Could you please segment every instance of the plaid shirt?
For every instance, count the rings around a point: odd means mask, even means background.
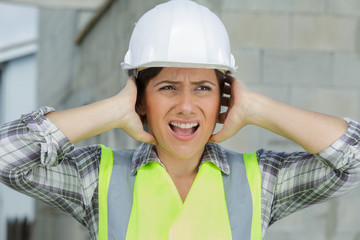
[[[18,191],[46,202],[55,207],[70,214],[86,227],[89,231],[91,239],[97,239],[98,225],[98,170],[100,162],[101,149],[98,145],[76,148],[67,139],[44,115],[49,112],[54,110],[46,106],[37,111],[23,116],[18,120],[3,125],[0,129],[0,178],[3,183]],[[264,236],[267,228],[276,221],[296,211],[308,206],[342,194],[360,183],[360,123],[347,119],[349,126],[347,132],[338,140],[320,153],[315,155],[304,152],[285,153],[262,150],[256,151],[262,176],[262,235]],[[218,144],[207,144],[201,162],[210,161],[217,165],[224,174],[231,174],[224,151]],[[154,150],[150,144],[142,144],[134,151],[132,174],[135,174],[140,167],[150,161],[156,161],[160,162]]]

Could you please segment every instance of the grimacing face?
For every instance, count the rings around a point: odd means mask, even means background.
[[[220,86],[218,78],[214,69],[194,68],[169,68],[165,67],[154,77],[149,81],[146,87],[144,96],[138,107],[139,115],[146,115],[147,122],[152,133],[157,140],[158,144],[156,148],[158,155],[165,154],[172,157],[183,159],[191,158],[202,153],[205,145],[208,141],[215,127],[220,109]]]

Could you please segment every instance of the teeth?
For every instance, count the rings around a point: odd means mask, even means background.
[[[184,123],[171,122],[170,124],[174,126],[179,127],[184,129],[188,129],[191,128],[196,127],[200,124],[196,123],[188,123],[184,124]]]

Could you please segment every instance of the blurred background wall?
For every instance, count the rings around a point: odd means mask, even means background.
[[[360,1],[353,0],[197,0],[202,4],[214,11],[223,21],[229,33],[233,51],[239,68],[235,76],[242,80],[252,89],[279,101],[303,108],[344,117],[350,117],[360,121]],[[48,105],[60,110],[87,104],[113,95],[119,92],[126,80],[119,65],[125,54],[134,24],[141,15],[162,1],[114,0],[94,8],[39,6],[37,52],[37,106]],[[342,197],[307,209],[288,217],[268,229],[267,240],[293,240],[297,239],[336,240],[345,239],[360,240],[360,187]],[[44,204],[37,202],[33,239],[87,239],[87,233],[83,228],[69,217]],[[259,148],[264,148],[285,151],[301,150],[297,145],[285,139],[254,126],[247,126],[233,138],[221,144],[236,151],[251,152]],[[136,147],[137,143],[120,130],[114,130],[80,143],[81,145],[101,143],[116,149]]]
[[[21,113],[28,112],[37,107],[37,68],[38,68],[36,55],[37,49],[38,9],[32,6],[17,5],[2,3],[0,1],[0,124],[6,122],[13,120],[19,117]],[[34,219],[35,212],[34,205],[34,200],[24,195],[14,191],[4,185],[0,184],[0,240],[5,240],[9,226],[10,232],[17,232],[18,228],[24,227],[22,232],[25,236]]]

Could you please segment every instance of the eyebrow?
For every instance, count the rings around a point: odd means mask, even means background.
[[[214,86],[216,86],[216,84],[211,81],[207,80],[201,80],[199,81],[195,81],[190,83],[198,85],[206,84],[206,83],[210,84]]]
[[[192,81],[191,84],[196,85],[209,84],[214,85],[212,86],[216,86],[216,84],[211,81],[207,80],[201,80],[199,81]],[[155,87],[161,84],[173,84],[175,85],[181,83],[181,81],[165,80],[163,80],[159,82],[154,85]]]
[[[162,84],[178,84],[181,82],[179,81],[166,80],[162,80],[160,81],[154,85],[155,87]]]

